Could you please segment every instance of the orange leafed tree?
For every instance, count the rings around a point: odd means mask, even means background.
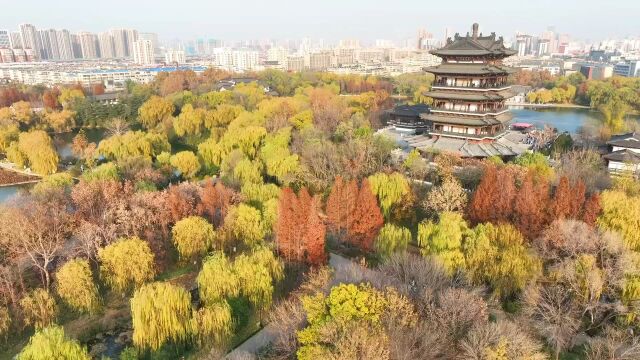
[[[514,224],[527,238],[534,238],[543,230],[546,224],[546,210],[548,203],[548,186],[546,181],[539,179],[536,183],[530,173],[523,181],[515,200],[513,216],[514,218]]]
[[[340,175],[336,178],[330,194],[327,199],[326,208],[326,212],[329,230],[336,235],[340,237],[344,236],[348,231],[349,224],[354,210],[358,193],[358,186],[356,181],[345,182]]]
[[[366,251],[370,251],[373,247],[374,241],[384,223],[384,219],[381,211],[378,205],[376,197],[371,190],[368,180],[364,178],[360,188],[352,215],[349,220],[347,239],[351,243]]]
[[[298,196],[289,188],[284,188],[280,195],[278,220],[276,228],[276,241],[278,250],[283,257],[289,261],[302,261],[316,265],[326,262],[326,256],[324,251],[326,227],[318,213],[319,201],[318,197],[312,197],[305,188],[301,189]]]
[[[598,194],[593,194],[585,201],[584,208],[582,214],[582,220],[587,224],[591,226],[595,226],[598,217],[601,211],[600,198]]]
[[[218,227],[222,225],[223,220],[227,213],[230,206],[234,201],[235,194],[234,191],[228,188],[218,181],[215,185],[213,181],[208,181],[203,188],[201,197],[200,210],[203,216],[207,216],[211,223]]]
[[[558,185],[556,188],[554,195],[553,202],[550,207],[552,219],[559,219],[568,218],[571,214],[572,200],[572,196],[568,178],[565,176],[561,177]]]
[[[495,198],[499,195],[499,189],[497,189],[498,176],[498,172],[495,166],[488,166],[469,204],[468,211],[468,216],[470,221],[476,224],[486,222],[491,220],[495,217],[494,202]]]

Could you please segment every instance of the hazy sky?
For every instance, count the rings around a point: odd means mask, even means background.
[[[56,1],[34,0],[0,0],[6,3],[0,6],[0,29],[16,30],[18,24],[28,22],[39,28],[67,28],[73,31],[83,30],[97,32],[113,27],[131,27],[139,30],[158,33],[162,39],[208,37],[226,40],[257,39],[298,39],[303,37],[322,38],[331,41],[343,38],[358,38],[363,40],[386,39],[396,40],[415,36],[417,29],[423,27],[441,37],[446,26],[460,33],[467,32],[473,22],[478,22],[485,33],[494,31],[508,38],[517,30],[537,34],[554,25],[557,32],[568,33],[577,38],[594,39],[640,35],[640,0],[383,0],[269,0],[171,0],[60,0]]]

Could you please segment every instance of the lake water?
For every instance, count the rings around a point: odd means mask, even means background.
[[[541,129],[545,124],[558,129],[561,132],[568,132],[573,134],[577,133],[581,127],[597,129],[602,122],[602,116],[599,112],[588,109],[552,108],[522,108],[514,107],[510,109],[514,116],[513,122],[519,122],[530,123]],[[640,120],[637,116],[628,116],[628,119]]]
[[[14,197],[19,193],[22,191],[25,191],[29,189],[29,188],[33,186],[33,184],[23,184],[21,185],[17,185],[2,187],[0,187],[0,204],[4,203],[8,201]]]
[[[54,134],[53,139],[55,145],[61,159],[64,159],[73,157],[71,146],[73,139],[78,133],[78,131],[73,131],[73,132]],[[94,142],[97,144],[101,141],[105,134],[105,129],[101,128],[91,128],[89,129],[84,129],[85,134],[89,142]]]

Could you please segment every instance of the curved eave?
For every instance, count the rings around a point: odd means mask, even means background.
[[[433,55],[441,57],[460,56],[479,56],[477,57],[486,56],[503,57],[508,57],[517,54],[515,50],[508,49],[494,50],[467,50],[445,49],[437,49],[429,52]]]
[[[423,68],[424,71],[435,74],[450,75],[507,75],[515,72],[514,69],[507,67],[496,67],[484,65],[480,66],[475,66],[467,64],[447,64],[445,65],[440,65]]]
[[[420,118],[429,121],[436,123],[438,123],[471,126],[488,126],[504,124],[509,122],[513,119],[513,115],[509,112],[507,112],[497,116],[483,117],[463,117],[455,115],[432,114],[421,114]]]

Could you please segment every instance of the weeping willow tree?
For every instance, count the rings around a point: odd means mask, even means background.
[[[378,199],[382,211],[386,219],[390,218],[394,206],[400,204],[405,197],[410,194],[410,189],[408,181],[405,176],[399,173],[388,174],[382,173],[377,173],[368,178],[371,189]]]
[[[223,253],[219,252],[208,258],[203,265],[202,269],[197,278],[201,298],[207,306],[216,304],[228,298],[240,296],[246,297],[256,308],[263,309],[271,304],[275,281],[281,280],[283,276],[283,265],[268,248],[256,248],[251,254],[241,254],[231,264]]]
[[[215,237],[213,225],[203,218],[198,216],[189,216],[177,222],[172,229],[172,236],[174,244],[180,256],[181,260],[187,260],[204,255],[213,244]]]
[[[66,338],[62,327],[58,326],[52,326],[36,332],[31,338],[28,343],[17,356],[17,360],[49,360],[53,359],[60,360],[90,360],[91,358],[85,348],[80,345],[77,341]]]
[[[100,305],[98,290],[93,278],[90,266],[87,260],[77,259],[73,259],[64,264],[56,273],[56,290],[61,299],[71,306],[72,308],[81,312],[93,313],[99,309]]]
[[[217,303],[209,305],[200,309],[196,312],[194,312],[191,324],[194,338],[199,346],[215,346],[218,348],[225,348],[233,335],[234,325],[231,306],[224,300]]]
[[[37,329],[43,328],[53,323],[57,314],[57,308],[55,300],[46,290],[39,288],[32,291],[26,296],[20,300],[20,305],[23,313],[25,325],[32,325]]]
[[[133,343],[142,350],[156,350],[166,343],[183,344],[187,341],[190,335],[191,313],[191,300],[188,292],[183,288],[164,282],[154,282],[143,286],[135,292],[131,302],[131,309],[133,328]]]
[[[200,299],[207,305],[212,305],[218,303],[227,297],[232,296],[237,296],[239,284],[237,278],[234,273],[230,263],[223,252],[216,252],[205,260],[196,280],[199,288]]]
[[[132,287],[137,288],[154,277],[155,269],[154,256],[146,242],[137,237],[131,237],[122,239],[99,250],[98,256],[101,263],[100,268],[101,275],[104,279],[106,283],[116,291],[121,292],[125,292]]]
[[[389,256],[396,252],[407,250],[406,249],[412,237],[410,230],[404,227],[388,223],[380,231],[377,237],[375,244],[376,251],[384,256]]]

